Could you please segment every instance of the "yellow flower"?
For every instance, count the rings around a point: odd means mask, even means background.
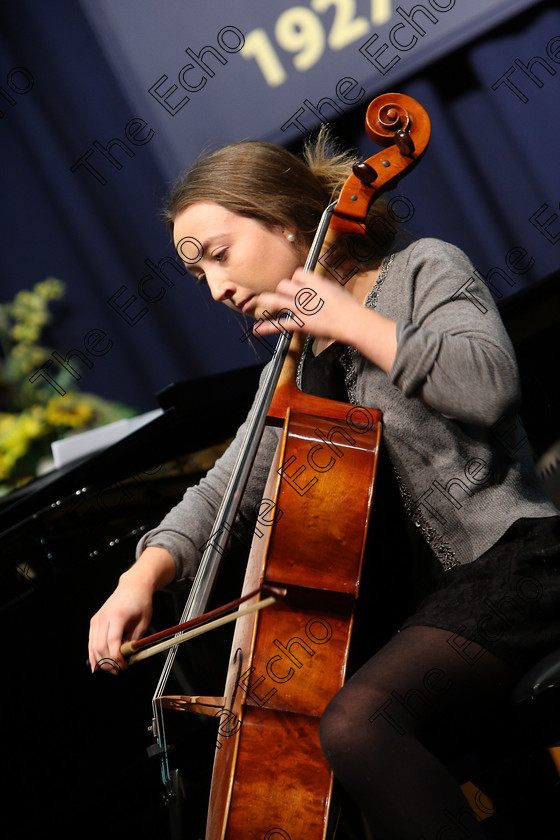
[[[29,449],[32,441],[43,436],[45,428],[41,410],[37,411],[37,407],[33,407],[30,411],[23,412],[19,415],[13,414],[3,414],[0,421],[0,454],[2,458],[2,472],[11,470],[14,465]]]
[[[40,335],[41,329],[29,321],[26,323],[19,323],[12,327],[10,334],[11,338],[15,341],[24,342],[28,344],[31,344],[37,341]]]
[[[64,294],[65,288],[64,283],[56,278],[50,277],[38,283],[33,287],[35,292],[41,297],[47,300],[53,300],[59,298]]]
[[[43,414],[39,406],[33,406],[30,410],[21,414],[19,425],[22,434],[30,440],[43,436],[45,429]]]
[[[3,433],[10,427],[17,415],[10,413],[2,413],[0,416],[0,441],[1,443]]]
[[[10,475],[13,464],[8,461],[6,454],[0,451],[0,481],[6,480]]]
[[[45,409],[46,420],[53,426],[65,426],[76,428],[86,425],[92,418],[94,414],[93,409],[88,405],[82,402],[73,402],[64,397],[54,397],[49,400]]]
[[[27,310],[36,308],[42,305],[33,292],[25,289],[23,289],[16,293],[14,298],[13,309],[15,309],[16,313],[23,313]]]

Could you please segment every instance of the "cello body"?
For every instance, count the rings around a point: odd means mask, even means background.
[[[371,504],[381,431],[380,412],[308,396],[299,392],[293,395],[264,497],[272,501],[268,534],[253,541],[244,588],[249,591],[266,584],[285,587],[288,595],[271,607],[237,621],[225,694],[225,709],[220,724],[209,807],[206,840],[321,839],[326,837],[333,779],[319,743],[319,720],[328,702],[344,683],[351,633]]]

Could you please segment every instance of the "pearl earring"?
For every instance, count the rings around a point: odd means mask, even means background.
[[[288,233],[286,236],[287,240],[290,242],[294,242],[296,238],[294,233]]]

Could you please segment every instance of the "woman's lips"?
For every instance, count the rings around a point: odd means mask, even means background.
[[[241,302],[238,308],[244,313],[248,312],[251,307],[251,303],[255,300],[253,295]]]

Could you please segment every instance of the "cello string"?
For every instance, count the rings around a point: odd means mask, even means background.
[[[204,611],[200,604],[208,601],[218,569],[217,554],[223,555],[230,536],[229,529],[223,526],[224,521],[228,522],[226,510],[230,516],[229,525],[237,513],[241,498],[266,423],[266,415],[291,339],[291,333],[282,330],[275,350],[271,367],[257,395],[254,407],[249,418],[246,434],[218,512],[214,526],[218,525],[216,542],[212,539],[207,545],[181,617],[180,624]],[[336,202],[329,204],[323,213],[304,266],[305,271],[312,271],[317,263]],[[173,646],[169,653],[153,698],[162,695],[178,648]]]
[[[269,408],[289,347],[292,335],[285,327],[280,333],[269,370],[256,396],[253,409],[248,419],[245,437],[216,517],[213,535],[217,537],[216,542],[211,538],[203,554],[181,617],[180,623],[202,614],[206,609],[220,565],[219,557],[223,556],[230,537],[230,528],[237,515],[241,500],[263,433]],[[161,771],[165,787],[170,791],[171,782],[163,710],[158,707],[157,698],[163,695],[178,649],[176,644],[169,651],[152,699],[152,717],[153,735],[162,752]],[[305,271],[311,271],[316,267],[337,201],[333,201],[324,210],[304,266]],[[288,314],[287,323],[291,320]]]

